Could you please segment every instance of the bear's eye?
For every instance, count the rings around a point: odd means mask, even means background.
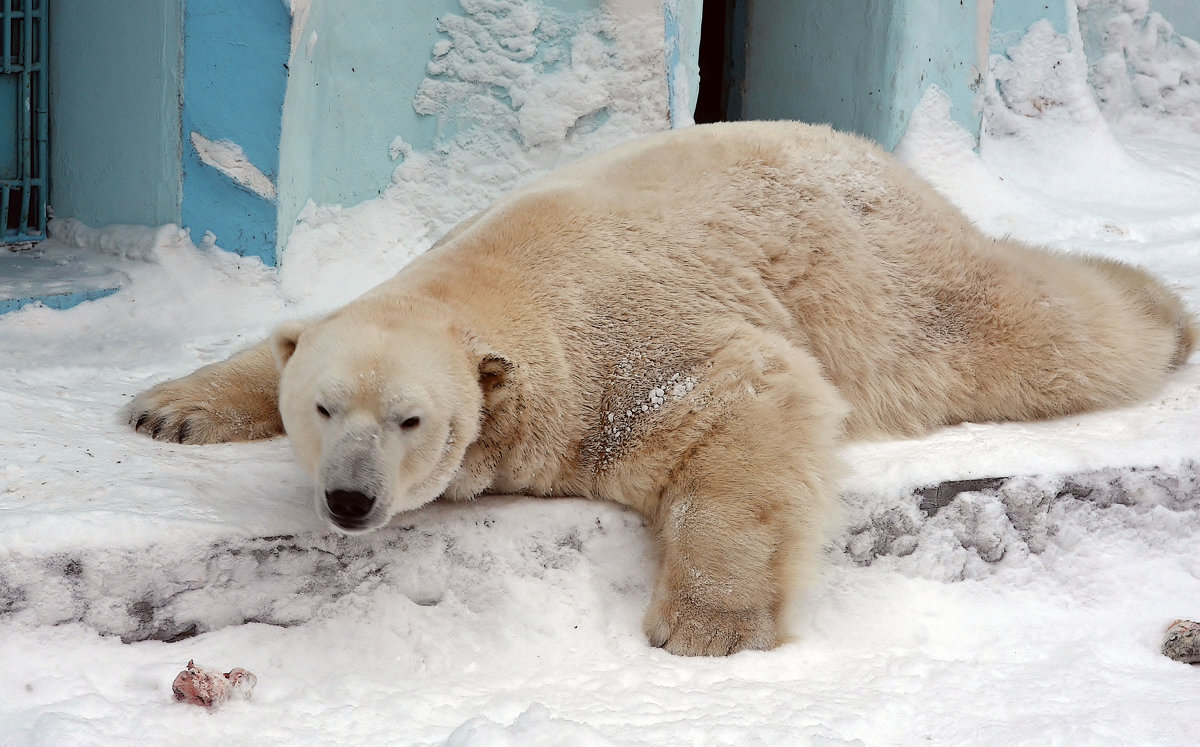
[[[331,413],[327,408],[320,404],[316,404],[316,410],[319,415],[323,418],[327,419],[331,417]]]
[[[421,421],[419,417],[413,416],[407,418],[400,423],[400,428],[407,431],[415,429],[419,426]]]

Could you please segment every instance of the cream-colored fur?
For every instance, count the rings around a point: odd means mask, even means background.
[[[368,530],[435,498],[465,499],[487,492],[590,496],[624,503],[647,516],[657,534],[663,561],[645,625],[651,643],[681,654],[715,654],[774,646],[782,639],[778,619],[796,575],[810,572],[836,507],[836,447],[842,438],[908,435],[958,421],[1044,418],[1131,402],[1152,392],[1194,347],[1195,331],[1179,300],[1142,272],[1103,260],[1065,256],[984,236],[932,189],[875,145],[825,128],[789,123],[744,123],[704,126],[660,134],[574,164],[519,190],[460,227],[402,273],[327,318],[281,326],[269,343],[139,396],[130,421],[157,438],[193,443],[260,438],[286,430],[316,482],[318,510],[344,531]]]

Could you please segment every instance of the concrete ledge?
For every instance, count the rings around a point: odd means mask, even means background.
[[[11,312],[31,304],[38,304],[55,309],[65,309],[115,293],[126,280],[125,275],[106,264],[105,257],[89,250],[63,246],[38,244],[32,247],[15,251],[0,250],[0,314]]]
[[[592,501],[495,497],[467,504],[431,506],[397,519],[392,525],[369,535],[352,537],[317,532],[130,548],[10,553],[0,570],[0,617],[36,624],[80,623],[126,642],[145,640],[175,641],[220,628],[254,622],[288,627],[313,619],[320,610],[367,585],[388,583],[418,606],[437,606],[445,595],[468,596],[506,546],[521,545],[521,566],[507,572],[534,578],[579,564],[588,556],[605,563],[611,533],[635,539],[642,532],[647,557],[652,557],[651,539],[640,517],[613,504]],[[1052,477],[1014,477],[959,481],[883,494],[846,496],[848,523],[831,548],[832,562],[865,566],[886,560],[915,574],[949,582],[985,576],[1003,567],[1005,556],[1037,554],[1087,541],[1087,527],[1094,521],[1117,523],[1153,542],[1154,532],[1183,530],[1200,520],[1200,464],[1188,462],[1179,469],[1110,469]]]

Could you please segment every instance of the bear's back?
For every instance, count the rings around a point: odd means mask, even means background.
[[[493,332],[548,360],[546,368],[575,382],[581,402],[597,401],[614,381],[640,391],[709,357],[738,323],[769,330],[811,353],[854,408],[847,426],[853,435],[917,433],[948,421],[1050,416],[1118,397],[1099,394],[1074,361],[1100,356],[1118,370],[1120,354],[1089,344],[1114,294],[1093,266],[1014,243],[989,240],[930,186],[891,156],[865,140],[820,126],[761,122],[709,125],[662,133],[571,164],[515,192],[459,230],[406,284],[432,274],[439,288],[493,324]],[[1112,388],[1138,395],[1154,378],[1131,372]],[[1122,312],[1116,322],[1139,332],[1143,323]]]

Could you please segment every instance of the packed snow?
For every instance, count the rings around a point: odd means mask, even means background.
[[[194,131],[190,135],[190,140],[202,162],[206,165],[216,169],[237,184],[267,200],[272,201],[276,199],[276,188],[271,179],[249,160],[241,146],[229,140],[213,141]]]
[[[1081,4],[1081,28],[1085,30],[1084,40],[1097,58],[1091,69],[1089,77],[1098,101],[1109,118],[1123,125],[1155,130],[1159,137],[1171,137],[1174,132],[1191,138],[1200,132],[1200,41],[1181,36],[1162,14],[1152,11],[1150,0],[1084,0]],[[1165,118],[1171,120],[1167,127],[1159,127],[1156,123]]]
[[[723,659],[680,659],[647,646],[640,627],[654,568],[652,541],[639,517],[614,505],[571,499],[486,498],[465,505],[430,505],[362,538],[334,535],[316,521],[311,488],[283,441],[198,447],[156,443],[127,427],[120,410],[136,392],[260,340],[278,320],[320,312],[380,280],[503,189],[587,150],[666,126],[665,107],[650,106],[643,65],[663,52],[633,30],[599,19],[561,46],[559,78],[541,82],[518,64],[501,66],[525,99],[488,100],[493,88],[454,68],[438,68],[425,92],[435,102],[447,81],[500,119],[456,124],[433,154],[415,154],[399,140],[396,178],[383,198],[352,208],[311,205],[293,234],[280,273],[167,229],[125,232],[132,249],[106,249],[107,266],[127,278],[121,293],[65,311],[31,307],[0,317],[0,708],[0,743],[66,745],[226,741],[261,744],[605,745],[610,744],[1200,744],[1200,669],[1167,659],[1158,650],[1172,620],[1200,618],[1200,367],[1194,358],[1150,401],[1120,410],[1033,424],[963,424],[915,440],[857,444],[846,449],[845,527],[829,548],[826,576],[792,610],[793,641],[772,652],[745,652]],[[1200,113],[1142,85],[1139,103],[1103,110],[1087,81],[1120,73],[1109,60],[1086,66],[1079,29],[1065,36],[1042,24],[991,67],[980,147],[952,121],[936,89],[925,98],[898,153],[990,232],[1128,260],[1168,278],[1200,310]],[[223,673],[240,666],[258,676],[253,696],[211,711],[174,701],[170,683],[189,661]],[[1135,74],[1163,77],[1184,47],[1140,44]],[[72,244],[97,247],[119,234],[66,223]],[[493,17],[480,11],[448,22],[486,33]],[[586,86],[559,111],[547,86]],[[516,0],[462,6],[513,9]],[[653,396],[674,395],[668,381]]]

